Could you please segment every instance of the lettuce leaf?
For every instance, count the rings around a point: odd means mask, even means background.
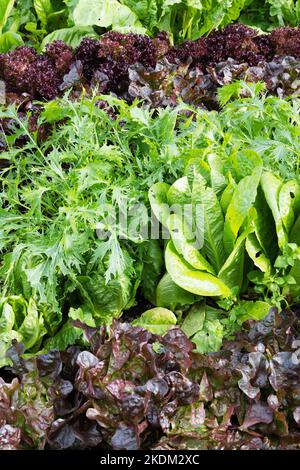
[[[132,326],[138,326],[147,330],[154,334],[162,335],[166,333],[170,329],[176,325],[177,319],[173,312],[165,308],[160,307],[156,307],[145,312],[138,318],[132,322]]]
[[[110,28],[124,32],[129,32],[129,31],[141,34],[145,33],[146,29],[141,24],[136,14],[129,8],[116,0],[80,0],[74,10],[73,15],[75,26],[99,26],[103,28]]]
[[[7,352],[12,345],[12,341],[16,340],[23,343],[26,352],[36,350],[40,347],[42,337],[47,333],[47,331],[44,325],[44,321],[42,313],[38,311],[37,306],[33,298],[30,298],[28,302],[21,296],[9,296],[1,300],[0,307],[0,367],[10,364],[10,360],[7,356]]]

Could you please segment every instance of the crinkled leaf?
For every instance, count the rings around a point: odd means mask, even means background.
[[[205,320],[204,324],[202,329],[192,337],[192,342],[196,345],[195,351],[202,354],[206,354],[210,352],[218,351],[221,347],[223,340],[223,326],[219,320]]]
[[[152,333],[162,335],[164,334],[177,323],[177,319],[173,312],[165,308],[160,307],[156,307],[145,312],[138,318],[131,323],[135,326],[139,326],[146,329]]]
[[[183,324],[182,322],[181,328],[188,337],[191,337],[200,330],[202,330],[204,324],[205,318],[205,304],[203,303],[195,303],[189,310],[187,315],[184,319]]]

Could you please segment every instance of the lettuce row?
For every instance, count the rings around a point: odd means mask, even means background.
[[[172,186],[159,182],[150,187],[149,198],[153,212],[170,235],[165,248],[165,261],[167,272],[157,287],[157,306],[169,307],[168,302],[161,304],[163,298],[161,285],[166,279],[190,294],[222,300],[236,301],[240,299],[251,281],[250,289],[257,293],[263,292],[267,301],[270,294],[278,287],[282,297],[274,296],[273,302],[291,302],[300,295],[300,187],[296,179],[285,182],[272,172],[263,170],[261,158],[253,151],[244,165],[227,167],[216,155],[209,155],[207,161],[194,159],[188,163],[185,176],[177,180]],[[202,230],[203,242],[201,247],[195,245],[195,234],[190,230],[199,218],[195,211],[195,207],[201,207],[202,219],[197,231]],[[186,206],[194,208],[186,217]],[[176,299],[170,302],[176,305]]]

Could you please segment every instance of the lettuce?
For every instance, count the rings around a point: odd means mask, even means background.
[[[0,307],[0,367],[11,363],[10,359],[7,356],[7,352],[10,348],[14,340],[22,342],[26,351],[33,351],[38,349],[41,343],[41,339],[48,332],[44,326],[44,320],[42,315],[37,309],[35,302],[31,297],[28,302],[21,296],[10,296],[1,300]]]

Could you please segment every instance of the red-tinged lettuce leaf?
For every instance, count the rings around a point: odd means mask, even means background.
[[[21,440],[21,432],[20,428],[12,426],[8,424],[0,427],[0,449],[3,450],[17,450],[20,444]]]
[[[5,374],[11,382],[0,379],[0,448],[37,448],[70,449],[108,448],[130,450],[141,448],[170,449],[294,449],[300,445],[299,415],[300,401],[300,377],[299,362],[300,322],[298,310],[279,312],[272,308],[266,318],[260,322],[248,321],[233,340],[225,342],[221,351],[205,355],[194,353],[192,343],[179,328],[170,329],[163,337],[129,324],[115,321],[109,331],[88,327],[77,320],[76,326],[83,329],[87,348],[71,347],[61,352],[55,350],[35,358],[23,358],[23,348],[13,347],[9,354],[14,365]]]

